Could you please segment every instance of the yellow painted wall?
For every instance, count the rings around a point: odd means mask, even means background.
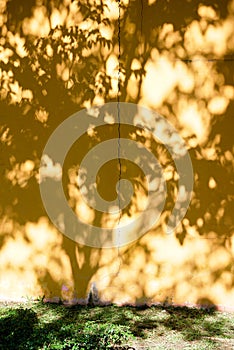
[[[93,11],[97,10],[98,2],[90,0],[87,10],[78,6],[86,2],[57,1],[50,7],[31,1],[27,2],[21,1],[2,2],[0,16],[2,35],[0,45],[1,73],[0,130],[1,144],[0,171],[0,299],[44,296],[49,300],[84,301],[94,281],[100,300],[106,302],[125,303],[164,302],[222,305],[229,308],[234,305],[233,144],[234,78],[234,1],[184,1],[134,1],[121,1],[123,7],[119,13],[118,1],[106,1],[108,6],[101,15],[102,21],[90,20]],[[166,220],[172,209],[174,201],[172,188],[176,187],[175,170],[170,162],[163,147],[159,150],[161,163],[172,194],[168,195],[167,204],[158,223],[140,239],[125,246],[113,248],[96,248],[80,245],[59,232],[49,219],[42,203],[39,188],[39,169],[42,152],[49,137],[61,122],[82,108],[117,100],[118,88],[118,78],[121,84],[119,96],[120,101],[143,105],[159,113],[172,123],[186,143],[192,161],[194,174],[194,189],[191,202],[185,218],[172,235],[165,234]],[[85,135],[74,145],[65,161],[63,183],[67,199],[77,215],[81,215],[87,222],[101,227],[106,224],[114,226],[115,222],[108,222],[108,216],[81,205],[76,184],[76,172],[79,162],[89,149],[108,138],[109,134],[101,130],[97,134]],[[110,40],[109,46],[100,44],[100,37],[92,47],[79,50],[70,40],[69,28],[75,25],[84,30],[99,29],[102,37]],[[135,165],[127,161],[122,170],[133,180],[135,194],[129,212],[123,212],[125,220],[130,220],[136,209],[141,207],[144,190],[144,178]],[[119,177],[117,161],[109,163],[100,174],[104,179],[100,188],[105,199],[110,200],[115,192],[115,182]],[[133,133],[138,141],[153,152],[155,146],[147,136],[137,134],[136,128]],[[107,74],[106,89],[100,76],[103,72]],[[42,39],[29,49],[28,42]],[[118,72],[118,59],[122,65],[122,71]],[[61,29],[49,32],[58,25],[62,25]],[[84,21],[85,10],[89,19]],[[82,57],[79,62],[75,55]],[[111,22],[103,22],[104,17]],[[79,51],[73,52],[74,46]]]

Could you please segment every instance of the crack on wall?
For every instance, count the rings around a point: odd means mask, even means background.
[[[187,63],[198,62],[223,62],[234,61],[234,58],[232,57],[215,58],[210,58],[206,57],[208,58],[193,58],[195,59],[189,58],[176,58],[172,60],[173,62],[178,61]]]
[[[140,24],[141,38],[143,38],[143,12],[144,6],[143,8],[144,4],[143,6],[143,0],[141,0],[141,12],[140,16],[141,20]]]
[[[121,68],[120,64],[121,54],[121,36],[120,38],[121,30],[121,0],[118,0],[118,85],[117,100],[117,104],[118,126],[118,166],[119,170],[118,185],[118,191],[117,195],[118,195],[119,216],[117,225],[118,229],[117,237],[118,245],[118,254],[119,264],[118,269],[116,275],[117,277],[119,274],[122,263],[122,260],[120,256],[120,227],[119,227],[122,215],[121,206],[121,200],[120,196],[121,186],[122,169],[121,158],[120,154],[121,150],[120,137],[121,139],[121,124],[120,109],[120,105],[121,83]]]

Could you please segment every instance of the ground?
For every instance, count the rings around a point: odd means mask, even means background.
[[[120,307],[113,305],[102,307],[68,306],[31,301],[24,303],[0,302],[0,350],[32,349],[45,350],[49,349],[82,350],[122,349],[149,350],[189,349],[194,350],[230,350],[234,349],[234,313],[221,312],[214,309],[199,309],[184,307],[160,306],[149,306],[136,307],[126,306]]]

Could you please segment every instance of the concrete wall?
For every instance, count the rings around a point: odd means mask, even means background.
[[[0,133],[1,138],[0,191],[0,298],[18,299],[22,297],[36,297],[45,295],[46,299],[85,302],[90,289],[98,290],[98,299],[105,302],[126,303],[165,302],[220,305],[230,309],[234,304],[234,292],[233,179],[233,162],[234,64],[234,1],[122,1],[120,13],[117,1],[108,2],[104,11],[94,1],[86,8],[80,3],[67,0],[48,7],[33,2],[15,1],[2,3],[1,13],[2,37],[0,45],[1,69]],[[171,235],[165,234],[166,223],[176,199],[178,178],[173,159],[166,152],[164,145],[154,144],[151,137],[134,129],[126,131],[125,138],[133,137],[152,153],[156,152],[167,182],[166,204],[160,218],[151,229],[136,241],[111,248],[90,247],[76,242],[60,232],[49,219],[41,199],[39,172],[41,156],[47,140],[60,123],[82,108],[117,101],[117,95],[120,101],[141,105],[159,113],[171,123],[185,141],[193,164],[194,186],[191,202],[184,218]],[[66,196],[72,208],[87,224],[115,229],[119,219],[91,208],[82,202],[77,184],[77,170],[82,159],[91,148],[111,137],[118,137],[118,128],[109,128],[85,135],[76,142],[67,155],[63,170],[63,184]],[[122,213],[122,221],[131,221],[137,212],[143,210],[147,192],[142,171],[132,162],[122,162],[122,174],[133,182],[134,192],[131,203]],[[118,159],[104,166],[96,180],[104,200],[113,200],[116,194],[115,185],[119,178]],[[96,28],[101,32],[92,33],[94,44],[87,45],[92,35],[86,32]],[[81,31],[68,31],[75,24]],[[63,26],[51,32],[58,25]]]

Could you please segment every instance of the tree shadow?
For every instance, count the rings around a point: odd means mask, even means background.
[[[234,50],[230,26],[233,20],[233,9],[230,1],[202,1],[185,1],[182,11],[179,11],[180,1],[155,1],[150,5],[148,1],[130,1],[128,5],[122,5],[121,17],[118,21],[118,9],[107,11],[104,4],[68,1],[41,2],[27,1],[8,1],[1,14],[3,24],[1,28],[1,48],[3,55],[1,62],[0,113],[2,150],[0,164],[1,189],[0,210],[2,218],[0,244],[1,251],[6,252],[13,240],[18,244],[22,242],[27,249],[21,253],[21,262],[15,271],[30,271],[34,276],[34,282],[39,285],[38,293],[50,297],[84,300],[88,293],[92,279],[100,271],[111,276],[105,288],[119,288],[129,294],[136,303],[149,298],[151,286],[146,287],[139,276],[161,279],[165,272],[165,260],[153,260],[149,274],[145,273],[140,261],[147,264],[154,254],[160,254],[157,244],[143,238],[123,249],[121,259],[123,268],[131,267],[135,272],[131,277],[131,289],[116,278],[116,267],[114,263],[119,254],[115,248],[105,262],[105,250],[81,245],[55,231],[48,219],[40,197],[38,174],[43,149],[49,137],[60,123],[82,108],[118,100],[124,102],[143,103],[162,114],[180,130],[185,139],[192,160],[194,172],[194,195],[185,219],[175,233],[178,242],[183,247],[192,240],[202,239],[207,246],[205,264],[209,262],[208,252],[214,251],[222,263],[213,264],[208,272],[212,285],[220,281],[228,292],[233,288],[232,243],[233,230],[232,137],[233,92],[232,85],[233,68],[232,61]],[[76,174],[76,167],[79,163],[75,155],[80,159],[90,150],[110,136],[100,130],[94,137],[85,136],[82,146],[74,144],[64,164],[66,174],[63,179],[64,190],[75,212],[77,184],[70,174]],[[183,279],[178,273],[171,283],[162,287],[170,296],[179,292],[181,282],[200,287],[192,278],[200,273],[200,265],[190,260],[178,265],[186,272]],[[161,157],[160,162],[164,170],[170,167],[172,162],[164,147],[138,131],[121,129],[122,135],[148,145],[150,150]],[[158,226],[148,237],[156,236],[161,241],[160,225],[165,225],[175,202],[176,172],[173,166],[169,169],[172,177],[167,183],[168,192],[163,214]],[[130,179],[136,191],[134,195],[135,204],[125,208],[122,213],[131,218],[133,207],[139,203],[138,193],[141,197],[146,194],[143,176],[139,167],[132,165],[126,176]],[[117,175],[99,182],[99,188],[108,199],[115,191],[112,186],[118,178],[118,162],[109,165],[107,173]],[[107,219],[101,212],[94,212],[93,222],[98,228]],[[109,126],[109,135],[118,136],[118,125]],[[38,235],[49,242],[39,245]],[[223,43],[219,49],[216,43],[216,35]],[[10,267],[14,269],[14,263],[7,262],[4,268]],[[25,253],[32,246],[35,253]],[[43,253],[48,256],[48,260],[42,260]],[[206,298],[208,294],[207,290],[201,293]],[[126,165],[121,159],[122,171]],[[109,263],[110,271],[104,268]],[[87,20],[86,27],[81,25]],[[118,55],[119,44],[121,49]]]
[[[29,309],[17,308],[19,309],[12,309],[8,314],[8,315],[0,320],[0,348],[5,349],[16,349],[21,345],[25,343],[32,334],[38,322],[36,313]]]

